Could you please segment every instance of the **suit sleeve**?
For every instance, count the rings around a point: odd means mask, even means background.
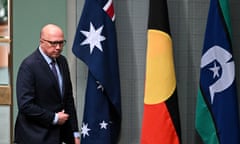
[[[64,99],[65,103],[65,108],[66,114],[67,112],[70,116],[69,121],[72,128],[72,131],[77,131],[79,130],[78,125],[76,111],[73,95],[72,89],[72,85],[70,75],[68,64],[65,58],[64,59],[63,69],[64,73],[64,81],[66,82],[65,85],[65,97],[64,95],[65,101]]]
[[[20,67],[18,72],[17,79],[16,87],[18,107],[19,109],[19,113],[24,116],[28,120],[36,122],[42,125],[47,126],[51,125],[52,122],[54,118],[54,112],[49,111],[36,105],[35,101],[36,97],[35,95],[36,91],[35,82],[35,77],[33,71],[28,64],[25,63],[27,62],[23,62]]]

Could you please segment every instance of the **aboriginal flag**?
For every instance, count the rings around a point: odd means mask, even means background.
[[[180,121],[179,114],[177,93],[176,86],[176,81],[174,65],[172,43],[170,32],[168,15],[167,0],[150,0],[148,30],[147,32],[148,36],[146,63],[145,85],[144,108],[141,139],[141,144],[178,144],[181,142],[180,125]]]

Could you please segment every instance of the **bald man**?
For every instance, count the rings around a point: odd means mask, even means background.
[[[14,142],[17,144],[61,144],[63,141],[67,144],[80,144],[79,136],[77,118],[74,102],[68,64],[66,58],[61,53],[66,42],[62,29],[58,26],[54,24],[47,24],[42,29],[40,33],[40,39],[38,48],[29,56],[24,59],[19,68],[17,77],[16,90],[18,109],[18,113],[15,125],[15,137]]]

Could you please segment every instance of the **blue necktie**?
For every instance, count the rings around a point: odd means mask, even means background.
[[[51,63],[50,63],[52,67],[53,68],[51,68],[54,75],[58,83],[60,90],[61,94],[62,94],[62,89],[58,75],[56,67],[56,61],[54,58]],[[62,95],[61,95],[61,96],[62,96]]]
[[[51,63],[50,63],[52,67],[52,70],[55,76],[55,77],[57,80],[58,82],[58,77],[57,70],[55,64],[56,66],[56,60],[53,59]]]

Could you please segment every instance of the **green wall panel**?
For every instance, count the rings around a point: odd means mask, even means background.
[[[67,22],[66,17],[66,6],[67,0],[12,0],[13,4],[13,15],[12,13],[13,19],[13,46],[12,50],[13,54],[13,96],[14,100],[13,107],[13,123],[14,125],[17,112],[17,106],[15,92],[16,75],[17,75],[18,68],[22,60],[36,49],[39,43],[40,30],[45,24],[49,23],[53,23],[57,24],[62,27],[66,35]]]

